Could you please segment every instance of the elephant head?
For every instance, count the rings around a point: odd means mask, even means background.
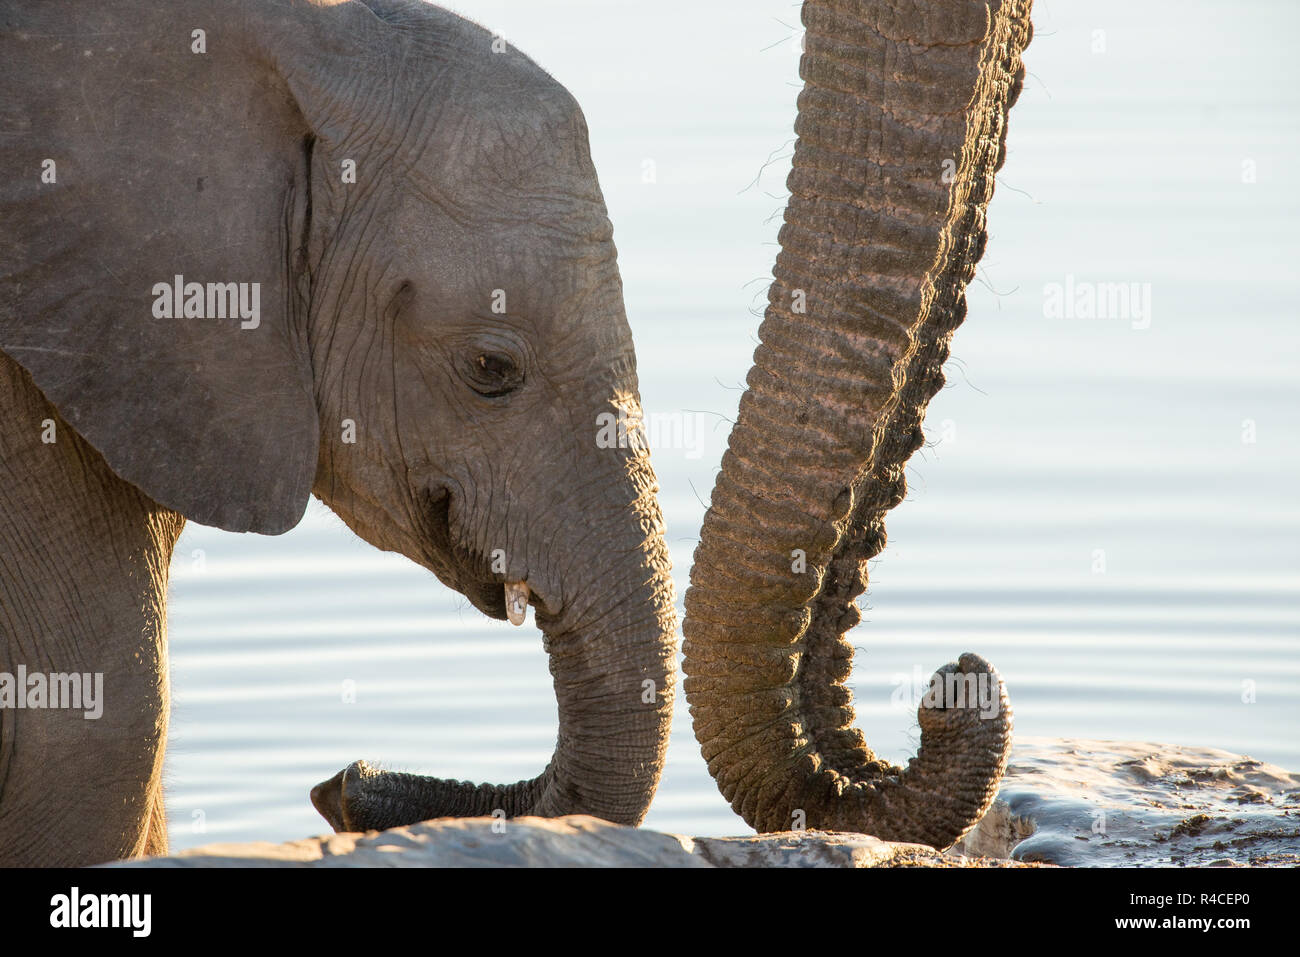
[[[643,444],[601,440],[606,421],[636,422],[639,403],[635,362],[609,223],[577,103],[548,73],[483,28],[423,2],[375,1],[237,4],[105,2],[79,12],[74,33],[45,5],[9,12],[3,44],[13,103],[40,105],[7,119],[0,270],[0,349],[26,368],[39,388],[116,473],[165,507],[220,529],[278,534],[297,524],[313,491],[364,540],[417,561],[491,617],[520,621],[531,602],[550,655],[560,730],[553,760],[537,778],[502,787],[391,776],[358,765],[316,796],[336,827],[379,827],[442,815],[587,813],[634,824],[646,813],[663,765],[673,700],[674,601],[654,476]]]
[[[985,209],[1005,153],[1006,115],[1023,85],[1020,55],[1030,37],[1029,0],[935,0],[903,5],[867,0],[807,0],[802,8],[806,39],[789,199],[760,340],[694,559],[684,621],[685,687],[701,749],[724,796],[751,825],[764,832],[799,827],[868,832],[882,838],[948,847],[976,822],[993,800],[1009,748],[1011,716],[999,676],[982,658],[968,654],[939,670],[919,711],[921,749],[905,770],[877,759],[857,729],[847,688],[853,649],[843,636],[861,620],[854,600],[866,589],[866,563],[885,546],[884,514],[905,497],[904,465],[923,440],[921,422],[926,404],[941,386],[950,340],[966,313],[964,291],[985,248]]]

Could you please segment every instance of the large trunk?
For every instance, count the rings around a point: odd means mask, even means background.
[[[885,546],[884,514],[905,496],[904,465],[921,443],[924,408],[941,384],[951,336],[965,315],[964,290],[985,247],[985,210],[1005,148],[1006,114],[1022,86],[1020,54],[1030,37],[1029,0],[951,0],[895,6],[880,0],[808,1],[803,9],[806,40],[791,192],[759,346],[695,556],[684,621],[685,685],[702,751],[723,794],[750,824],[761,831],[806,827],[869,832],[883,838],[949,846],[979,819],[995,796],[1009,746],[1011,717],[998,673],[974,654],[940,670],[941,695],[920,707],[921,749],[906,770],[878,761],[857,731],[847,688],[853,648],[842,636],[861,619],[854,600],[866,587],[866,563]],[[962,696],[972,686],[988,694],[982,702]]]
[[[645,817],[663,768],[673,711],[676,626],[673,585],[653,479],[647,464],[629,479],[635,488],[600,540],[598,555],[578,544],[566,549],[557,545],[557,555],[585,555],[590,567],[575,559],[572,568],[587,567],[588,585],[556,620],[538,612],[557,697],[559,728],[554,756],[540,776],[508,785],[477,784],[382,770],[358,761],[312,790],[312,802],[336,830],[384,829],[439,817],[591,814],[616,823],[636,825]]]

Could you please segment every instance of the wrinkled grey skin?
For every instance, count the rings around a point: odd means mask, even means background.
[[[1009,112],[1024,84],[1022,53],[1031,38],[1030,0],[805,0],[806,49],[787,208],[758,348],[696,548],[683,621],[685,689],[701,751],[723,796],[757,831],[782,831],[793,827],[870,833],[882,839],[949,847],[974,825],[993,803],[1009,754],[1013,716],[1001,678],[991,663],[970,652],[939,668],[917,713],[922,746],[904,769],[877,758],[856,726],[848,682],[869,563],[886,546],[885,515],[906,497],[906,461],[924,442],[922,422],[927,404],[942,386],[952,337],[966,315],[965,289],[987,244],[986,214],[997,172],[1005,158]]]
[[[69,709],[0,710],[0,864],[83,864],[166,849],[160,773],[167,721],[165,594],[169,554],[186,518],[230,530],[277,534],[295,525],[314,492],[367,542],[417,561],[491,617],[504,618],[503,583],[526,581],[550,657],[561,719],[555,758],[536,779],[498,788],[403,776],[376,790],[362,785],[388,779],[361,765],[316,791],[316,803],[336,827],[380,826],[447,814],[583,812],[630,824],[644,817],[662,769],[673,700],[674,602],[654,476],[643,448],[599,447],[597,416],[639,409],[635,364],[611,235],[579,107],[560,85],[513,48],[494,53],[491,33],[435,7],[395,0],[369,2],[3,4],[0,13],[0,454],[0,672],[103,672],[104,717],[94,722]],[[260,283],[260,320],[155,317],[155,283],[185,281]],[[192,30],[204,29],[206,52],[194,52]],[[46,158],[55,161],[55,182],[41,181]],[[344,182],[345,161],[355,162],[356,183]]]

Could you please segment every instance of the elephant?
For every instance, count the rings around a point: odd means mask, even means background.
[[[904,769],[877,758],[858,729],[848,688],[854,649],[846,636],[862,619],[857,600],[867,587],[867,563],[886,546],[884,515],[906,497],[906,461],[925,441],[922,425],[926,405],[942,386],[953,334],[966,316],[965,291],[986,248],[986,210],[1006,154],[1007,118],[1025,82],[1021,55],[1031,39],[1030,0],[804,0],[805,43],[790,191],[758,346],[695,550],[683,621],[683,685],[701,752],[723,796],[750,826],[765,832],[810,829],[869,833],[883,839],[949,848],[976,824],[993,802],[1007,762],[1014,721],[1004,682],[990,662],[970,652],[936,670],[917,710],[921,748]],[[419,820],[421,779],[385,777],[360,764],[328,784],[332,795],[353,790],[365,805],[385,808],[387,821]]]
[[[921,423],[928,400],[941,388],[953,333],[966,316],[965,290],[986,247],[986,209],[1006,153],[1007,114],[1024,85],[1022,54],[1032,35],[1029,0],[923,0],[906,4],[867,0],[806,0],[801,9],[806,38],[789,198],[759,343],[694,555],[683,620],[684,688],[701,751],[720,790],[735,811],[760,832],[800,828],[866,832],[885,839],[949,847],[988,810],[1007,762],[1013,720],[1003,681],[990,663],[970,652],[937,670],[918,710],[921,747],[904,770],[877,758],[856,726],[848,680],[854,649],[845,636],[863,617],[855,601],[867,586],[867,565],[885,546],[884,514],[906,497],[905,463],[925,441]]]
[[[0,865],[81,865],[167,850],[161,771],[168,721],[166,598],[170,554],[186,521],[272,536],[294,527],[314,494],[364,541],[420,564],[489,617],[519,623],[532,604],[553,675],[560,724],[553,759],[535,778],[501,786],[398,776],[358,763],[316,797],[339,827],[382,827],[402,816],[591,814],[626,825],[642,821],[662,773],[673,707],[677,642],[676,605],[655,476],[637,426],[641,414],[636,365],[612,233],[579,104],[548,72],[483,27],[435,6],[410,0],[272,0],[234,4],[108,0],[95,4],[6,2],[0,10],[0,209],[0,679],[0,821]],[[605,423],[618,420],[618,441],[602,441]]]

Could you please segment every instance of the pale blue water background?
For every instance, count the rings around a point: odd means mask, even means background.
[[[911,496],[890,518],[891,545],[875,566],[854,676],[859,722],[878,751],[901,762],[915,745],[915,716],[890,705],[898,675],[923,675],[968,648],[988,656],[1006,676],[1021,734],[1151,740],[1227,748],[1300,769],[1300,462],[1296,156],[1300,156],[1300,77],[1293,45],[1299,11],[1292,3],[1037,2],[1029,81],[1011,120],[1011,150],[990,215],[992,236],[950,366],[951,384],[932,405],[926,428],[934,444],[911,464]],[[551,755],[557,718],[539,632],[488,621],[415,565],[362,544],[316,503],[299,529],[279,538],[229,535],[190,525],[176,554],[170,620],[174,706],[167,769],[174,846],[222,840],[289,840],[328,829],[307,801],[308,788],[360,756],[414,771],[500,782],[535,775]],[[641,4],[587,0],[479,0],[457,9],[502,32],[562,80],[582,102],[616,234],[648,412],[710,411],[702,447],[655,450],[680,597],[715,468],[738,400],[775,247],[797,90],[797,3],[768,0]],[[682,699],[665,777],[646,824],[676,832],[722,834],[748,830],[717,794],[693,738]],[[1149,282],[1153,317],[1144,331],[1127,320],[1046,319],[1043,286],[1070,275],[1078,282]],[[1243,421],[1253,420],[1256,442],[1243,442]]]

